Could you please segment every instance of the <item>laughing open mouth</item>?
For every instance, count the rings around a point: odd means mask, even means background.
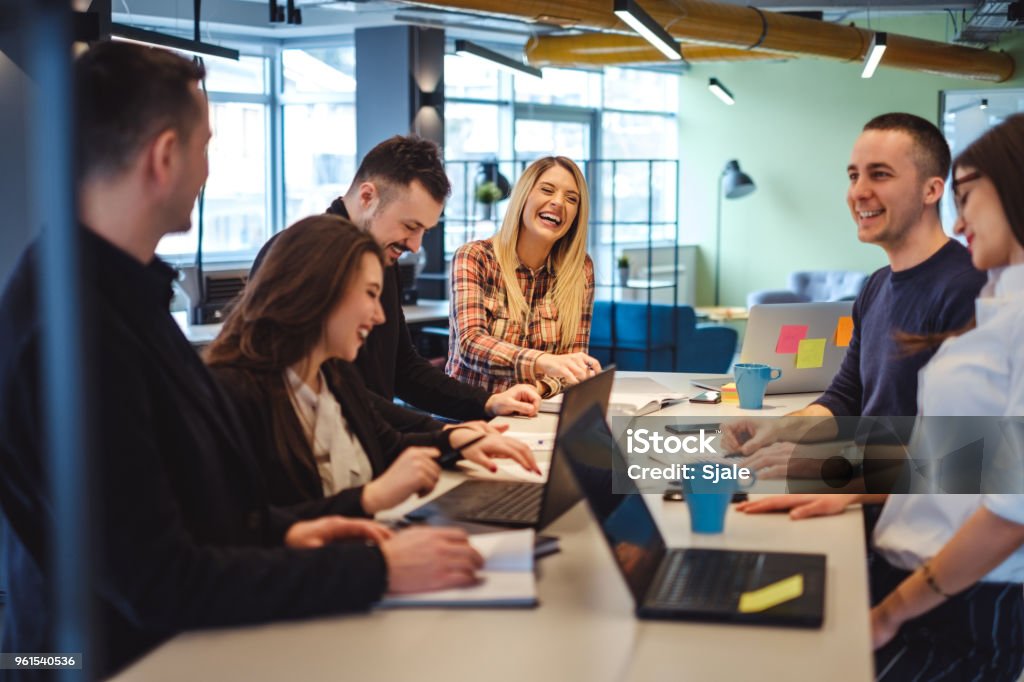
[[[559,227],[562,223],[562,219],[558,216],[553,213],[549,212],[541,212],[538,217],[543,221],[554,227]]]

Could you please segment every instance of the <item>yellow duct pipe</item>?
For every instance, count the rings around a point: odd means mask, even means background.
[[[598,66],[655,62],[667,62],[664,56],[643,38],[619,34],[591,33],[571,36],[534,36],[527,43],[523,51],[529,64],[536,67]],[[692,63],[704,62],[788,59],[791,55],[753,50],[743,50],[709,45],[681,44],[681,51],[685,60]]]
[[[855,62],[863,60],[870,44],[872,31],[747,7],[719,4],[702,0],[642,0],[642,7],[673,36],[691,42],[714,44],[743,49],[753,48]],[[1014,61],[1008,54],[889,34],[887,50],[882,62],[883,66],[922,71],[944,76],[1001,82],[1010,78],[1014,71]],[[555,5],[549,0],[439,0],[432,2],[414,0],[410,3],[457,9],[554,24],[566,27],[585,27],[631,33],[611,12],[611,1],[561,0]]]

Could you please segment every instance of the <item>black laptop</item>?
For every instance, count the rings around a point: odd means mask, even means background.
[[[409,520],[420,521],[437,516],[461,521],[543,529],[580,500],[580,494],[559,450],[563,425],[575,423],[584,412],[592,408],[604,419],[614,378],[615,368],[610,366],[597,375],[566,390],[562,402],[548,477],[546,483],[475,480],[465,481],[444,494],[413,510],[406,515]]]
[[[819,554],[730,551],[711,549],[668,549],[644,498],[629,477],[616,473],[625,471],[624,461],[600,412],[592,410],[585,413],[573,424],[567,424],[560,435],[561,457],[569,466],[598,523],[636,603],[636,613],[640,618],[706,621],[819,628],[823,622],[826,556]],[[759,612],[745,613],[739,610],[740,595],[773,584],[795,574],[803,574],[803,595]],[[613,476],[619,491],[633,491],[629,494],[613,494]],[[613,458],[624,465],[613,469]]]

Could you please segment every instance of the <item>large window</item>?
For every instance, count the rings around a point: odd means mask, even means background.
[[[592,237],[595,247],[651,242],[675,242],[677,218],[678,146],[678,73],[610,67],[603,72],[547,68],[542,79],[503,72],[473,59],[449,54],[445,62],[446,112],[446,167],[453,184],[453,196],[446,210],[445,249],[448,254],[467,240],[489,236],[481,233],[500,221],[506,202],[491,207],[476,202],[475,188],[483,178],[480,164],[493,159],[512,183],[526,164],[540,156],[555,153],[574,158],[587,173],[592,195]]]
[[[284,168],[285,224],[290,224],[303,217],[323,212],[332,200],[343,193],[355,173],[355,75],[354,52],[353,48],[337,47],[320,49],[289,49],[282,52],[283,80]]]
[[[355,107],[354,48],[349,45],[324,48],[274,49],[265,56],[243,56],[239,62],[214,58],[205,60],[213,137],[208,150],[210,173],[205,189],[203,251],[205,262],[243,262],[252,259],[271,233],[305,216],[323,212],[334,198],[343,193],[355,172]],[[168,235],[160,243],[157,253],[172,260],[192,260],[197,246],[198,206],[193,212],[193,228],[189,233]]]
[[[212,58],[205,61],[211,125],[213,134],[208,150],[210,172],[205,188],[204,209],[204,255],[215,259],[241,259],[252,256],[267,239],[270,232],[268,182],[268,107],[270,100],[267,85],[267,58],[246,56],[237,61]],[[158,254],[172,259],[192,256],[197,248],[198,204],[192,214],[193,229],[187,233],[167,235],[159,244]]]

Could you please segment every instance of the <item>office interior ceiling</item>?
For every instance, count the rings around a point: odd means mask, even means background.
[[[272,24],[268,21],[268,0],[207,0],[203,4],[203,19],[222,30],[284,38],[318,36],[330,32],[348,32],[355,28],[417,22],[446,28],[450,31],[493,32],[495,42],[518,42],[515,37],[550,32],[552,28],[533,22],[505,19],[451,7],[446,0],[406,2],[391,0],[294,0],[296,6],[303,10],[303,26]],[[871,17],[952,11],[959,22],[962,16],[978,15],[969,27],[978,27],[969,33],[973,42],[989,42],[992,36],[1016,27],[1005,19],[1008,2],[992,2],[977,0],[873,0],[869,2],[851,2],[847,0],[765,0],[755,3],[744,0],[720,0],[720,4],[742,6],[754,4],[761,9],[782,12],[822,12],[825,21],[842,22],[863,18],[870,13]],[[140,22],[165,24],[169,21],[186,22],[191,19],[191,3],[162,0],[112,0],[114,12],[121,21],[129,17]],[[550,0],[552,13],[557,15],[561,2]],[[277,0],[283,8],[286,0]]]
[[[224,35],[253,36],[272,39],[313,39],[346,34],[357,28],[405,24],[414,24],[444,28],[450,36],[508,45],[508,52],[518,56],[529,38],[544,38],[552,35],[600,30],[622,30],[611,14],[611,0],[583,1],[559,0],[540,2],[512,0],[293,0],[302,11],[302,26],[269,22],[268,0],[208,0],[202,5],[205,30]],[[756,5],[767,12],[818,12],[831,29],[858,19],[947,11],[958,30],[952,41],[979,47],[990,45],[1007,31],[1023,28],[1005,19],[1008,3],[985,0],[956,0],[941,4],[936,0],[874,0],[868,5],[839,0],[764,0]],[[187,28],[191,22],[191,3],[160,0],[113,0],[115,20],[156,28]],[[972,57],[951,47],[946,55],[932,54],[920,70],[988,80],[1004,80],[1006,68],[988,66],[983,69],[958,73],[945,69],[944,63]],[[660,9],[659,18],[690,16],[686,0],[649,0],[644,7]],[[672,31],[685,46],[687,41],[730,48],[750,46],[718,38],[707,38]],[[748,0],[721,0],[715,4],[740,16],[750,8]],[[820,42],[814,34],[830,30],[805,21],[800,29],[809,43]],[[789,52],[848,59],[850,55],[829,54],[829,48],[819,51],[788,47]],[[928,41],[929,45],[910,46],[933,51],[944,44]],[[587,19],[574,22],[563,18],[574,11]],[[600,12],[601,3],[608,4],[608,13]],[[870,31],[861,32],[870,41]],[[917,68],[916,63],[901,68]],[[277,0],[283,8],[286,0]]]

